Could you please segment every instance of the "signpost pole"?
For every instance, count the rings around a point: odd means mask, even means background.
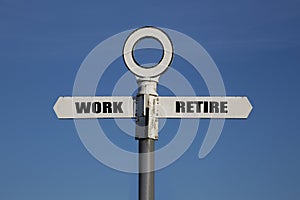
[[[155,140],[151,139],[140,139],[139,142],[139,154],[143,154],[146,156],[140,156],[139,159],[139,166],[140,170],[139,175],[139,200],[154,200],[154,171],[146,172],[142,171],[146,168],[153,169],[154,167],[154,144]]]
[[[139,200],[154,200],[154,159],[155,141],[158,137],[158,121],[156,115],[156,109],[155,109],[157,93],[156,91],[157,85],[157,81],[149,79],[148,78],[144,79],[139,78],[137,82],[139,86],[138,93],[136,99],[137,110],[136,111],[137,115],[136,122],[136,139],[139,140]]]
[[[136,139],[139,140],[139,200],[154,200],[154,144],[158,137],[158,123],[156,106],[157,102],[157,85],[160,75],[164,73],[171,64],[173,57],[173,45],[168,35],[161,30],[154,27],[144,27],[135,31],[127,38],[123,48],[123,58],[127,68],[137,77],[138,93],[136,97]],[[160,42],[163,48],[163,55],[159,63],[149,68],[145,68],[137,63],[133,53],[136,45],[141,39],[150,38],[155,39]]]

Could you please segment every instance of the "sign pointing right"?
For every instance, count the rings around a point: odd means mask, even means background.
[[[253,108],[247,97],[215,97],[211,96],[207,97],[163,97],[161,96],[157,98],[157,117],[160,118],[247,118]]]

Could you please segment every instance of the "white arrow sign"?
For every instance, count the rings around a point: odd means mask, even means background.
[[[247,118],[251,111],[252,107],[247,97],[159,97],[157,103],[157,117],[160,118]]]
[[[122,97],[116,96],[118,97],[109,96],[111,97],[59,97],[56,103],[53,108],[58,118],[63,118],[67,119],[74,118],[131,118],[135,117],[134,101],[132,97]]]
[[[161,118],[247,118],[252,109],[252,106],[247,97],[155,97],[153,101],[156,112],[156,117]],[[56,113],[58,118],[126,118],[135,118],[135,101],[133,97],[114,97],[59,97],[54,107]]]

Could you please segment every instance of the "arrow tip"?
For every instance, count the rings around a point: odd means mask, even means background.
[[[55,103],[53,107],[53,109],[57,117],[58,119],[59,117],[59,102],[60,102],[62,97],[59,97]]]
[[[248,111],[246,116],[245,117],[245,118],[249,118],[248,117],[250,114],[253,108],[253,107],[249,99],[247,98],[249,97],[245,97],[246,102],[245,102],[247,107],[247,111]]]

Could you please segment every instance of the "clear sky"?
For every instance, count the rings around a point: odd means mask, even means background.
[[[170,166],[156,172],[156,199],[254,200],[296,200],[300,198],[300,150],[299,119],[300,107],[298,103],[300,88],[299,76],[300,58],[300,0],[278,0],[202,1],[118,1],[26,0],[0,0],[0,59],[1,63],[0,84],[1,91],[0,162],[0,199],[7,200],[53,200],[137,199],[137,175],[120,172],[106,167],[89,154],[80,140],[72,120],[58,120],[52,108],[58,96],[71,95],[76,74],[83,60],[92,49],[102,41],[115,34],[130,29],[150,25],[177,30],[191,37],[201,44],[215,61],[223,78],[227,95],[247,95],[255,108],[247,120],[227,120],[220,138],[212,152],[204,159],[198,159],[198,153],[210,120],[202,120],[195,140],[183,156]],[[124,134],[119,130],[113,128],[113,120],[100,121],[101,125],[107,122],[108,130],[114,130],[109,137],[122,147],[133,150],[137,148],[137,142],[131,137],[120,136],[122,140],[117,140],[114,134]],[[169,120],[167,129],[162,129],[157,147],[161,147],[174,137],[173,129],[178,127],[178,120]],[[190,80],[198,95],[208,95],[201,76],[191,76]],[[111,87],[100,86],[97,95],[107,95],[111,93]],[[186,71],[175,62],[173,67],[184,73],[193,74],[192,68],[187,65]],[[126,71],[125,65],[117,61],[121,73]],[[108,69],[106,77],[114,77],[114,71]],[[158,91],[165,95],[166,89],[162,88]]]

